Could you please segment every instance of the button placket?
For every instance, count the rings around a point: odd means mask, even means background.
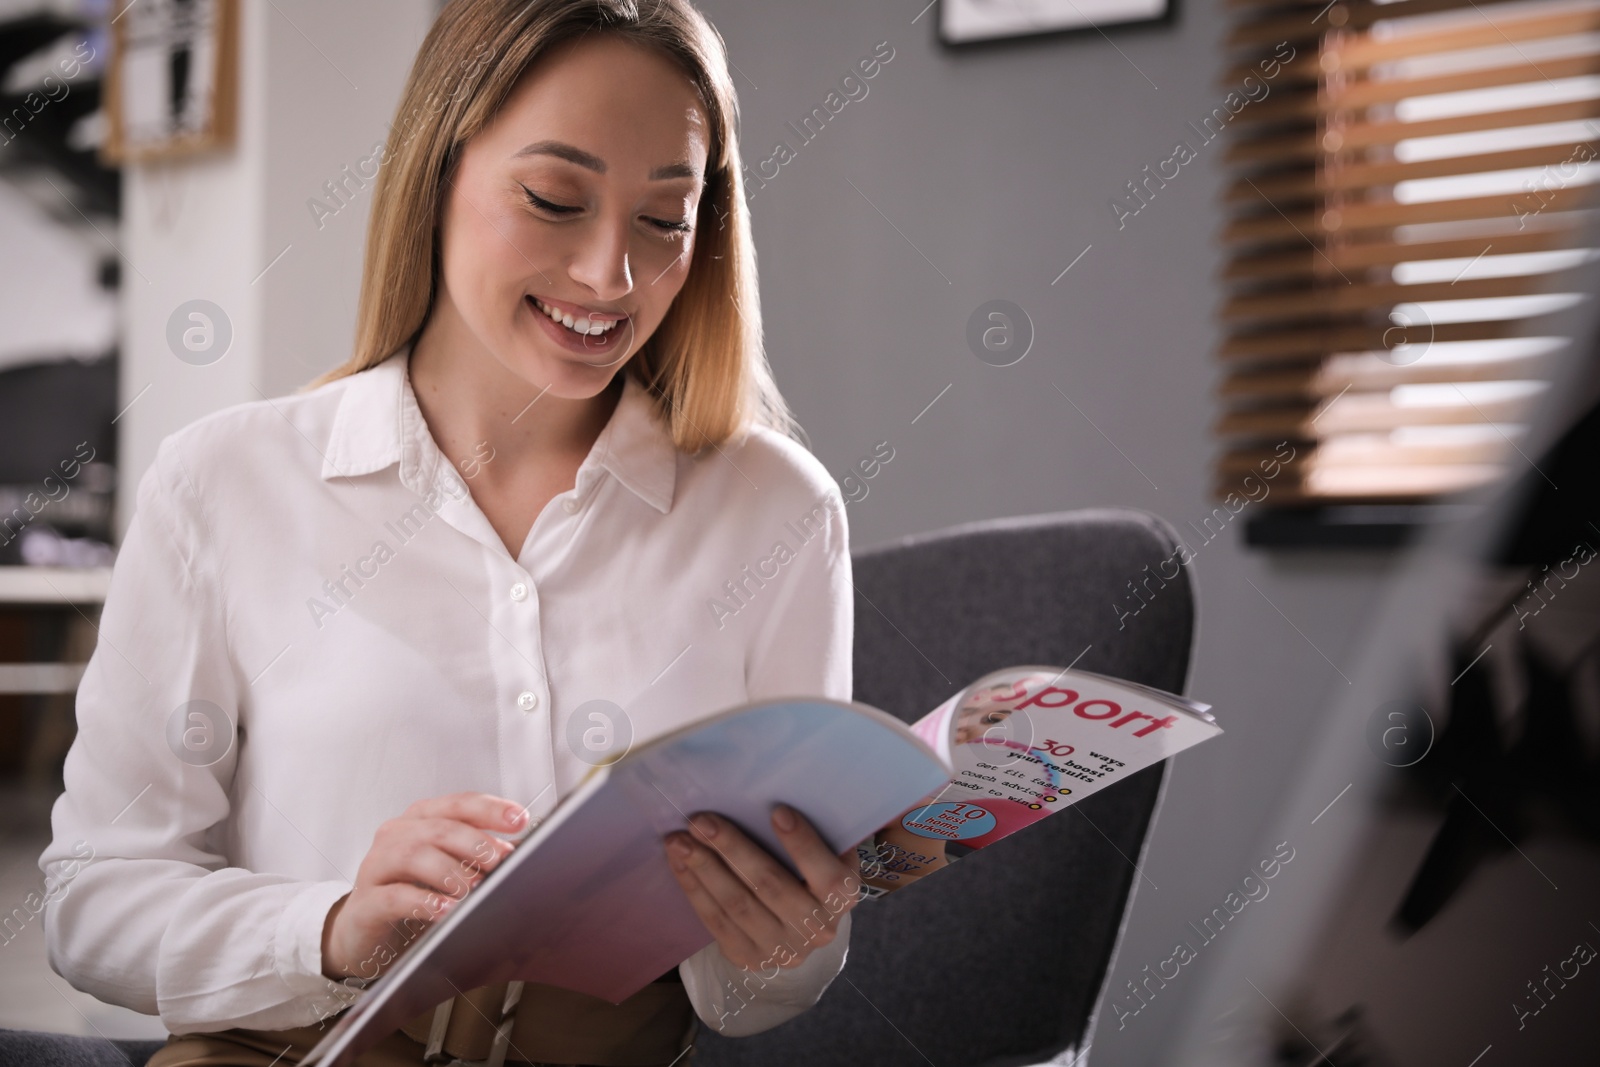
[[[497,712],[500,721],[500,767],[507,794],[549,798],[554,769],[549,720],[551,703],[541,624],[543,611],[540,590],[533,574],[519,562],[486,552],[486,613],[492,620],[501,654],[496,656]]]
[[[517,630],[531,628],[527,635],[534,645],[538,644],[537,632],[539,615],[537,600],[533,595],[531,579],[517,576],[506,588],[511,602],[523,606],[511,609],[517,622]],[[539,692],[533,688],[523,688],[515,698],[516,705],[523,713],[535,712],[541,704]]]

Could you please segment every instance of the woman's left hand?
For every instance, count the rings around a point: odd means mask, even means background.
[[[724,817],[703,812],[690,819],[693,832],[679,831],[666,836],[667,859],[687,897],[728,960],[739,967],[757,970],[797,966],[815,950],[833,941],[840,919],[857,903],[861,886],[853,848],[842,856],[834,854],[807,821],[794,810],[780,804],[772,814],[772,826],[803,882]]]

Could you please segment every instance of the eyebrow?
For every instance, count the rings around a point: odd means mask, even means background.
[[[567,161],[600,174],[606,173],[607,166],[603,159],[567,143],[551,140],[545,140],[527,145],[514,154],[513,159],[536,155],[547,155]],[[689,162],[681,161],[657,168],[649,173],[649,180],[660,180],[678,178],[698,178],[698,172]]]

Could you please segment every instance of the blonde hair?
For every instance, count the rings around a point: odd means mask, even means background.
[[[590,33],[607,33],[660,50],[682,67],[702,95],[713,136],[696,226],[695,245],[687,279],[661,324],[625,367],[658,402],[676,446],[685,453],[724,443],[755,423],[795,436],[796,426],[770,372],[763,345],[754,248],[742,186],[736,126],[738,105],[723,41],[707,20],[685,0],[451,0],[426,36],[410,72],[374,192],[352,357],[307,385],[306,390],[373,367],[416,338],[428,319],[437,290],[438,236],[443,187],[466,142],[488,125],[528,66],[557,45]]]

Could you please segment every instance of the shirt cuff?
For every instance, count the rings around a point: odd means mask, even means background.
[[[815,1004],[844,967],[848,949],[851,915],[847,912],[841,917],[834,941],[813,951],[799,966],[785,969],[773,968],[777,973],[739,968],[726,959],[715,942],[683,962],[678,970],[698,1017],[722,1037],[740,1037],[755,1034],[786,1022]]]
[[[279,919],[274,938],[274,962],[278,976],[297,997],[305,998],[314,1013],[303,1025],[313,1025],[349,1006],[366,983],[356,983],[353,979],[342,982],[327,978],[322,971],[322,937],[328,913],[334,905],[353,889],[349,883],[335,880],[310,884],[290,899]]]

